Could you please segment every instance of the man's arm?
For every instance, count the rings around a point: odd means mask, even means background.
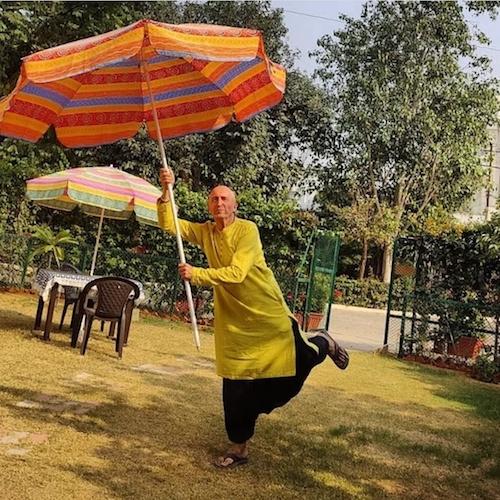
[[[246,277],[250,269],[254,264],[261,249],[261,243],[257,227],[251,223],[239,240],[229,266],[218,268],[206,268],[192,267],[190,270],[191,280],[194,285],[217,285],[227,283],[241,283]]]
[[[158,217],[159,227],[174,235],[176,234],[174,221],[172,211],[172,204],[168,201],[163,201],[161,197],[157,204]],[[178,219],[180,229],[181,237],[190,242],[202,246],[202,242],[203,224],[195,223],[182,219]]]
[[[175,181],[175,177],[172,170],[168,168],[160,168],[160,181],[163,191],[162,196],[158,199],[157,208],[159,226],[174,236],[176,233],[174,218],[172,212],[172,206],[169,200],[168,189],[168,184],[174,185]],[[203,224],[193,223],[182,219],[178,219],[181,237],[190,242],[202,246],[202,240]]]

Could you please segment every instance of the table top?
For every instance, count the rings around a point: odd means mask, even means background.
[[[32,289],[38,293],[44,302],[48,301],[50,294],[50,292],[54,285],[74,287],[74,288],[83,289],[87,283],[103,276],[91,276],[87,274],[80,274],[69,271],[65,271],[46,269],[39,269],[32,282]],[[139,297],[136,301],[136,305],[142,302],[145,298],[143,286],[141,282],[126,277],[139,286],[140,293]]]

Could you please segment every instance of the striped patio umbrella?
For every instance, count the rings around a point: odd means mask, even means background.
[[[283,96],[286,71],[266,57],[261,33],[254,30],[208,25],[175,25],[142,20],[125,28],[42,51],[23,58],[20,77],[12,93],[0,101],[0,134],[35,142],[53,125],[58,139],[66,147],[81,147],[101,145],[134,136],[144,122],[152,138],[157,138],[153,104],[156,109],[161,137],[170,138],[196,132],[211,131],[222,127],[232,120],[243,121],[279,102]]]
[[[221,26],[185,24],[177,25],[141,20],[129,26],[104,34],[39,52],[24,58],[15,90],[0,102],[0,135],[36,142],[52,125],[59,141],[67,147],[85,147],[105,144],[133,137],[144,123],[151,137],[157,139],[163,167],[168,167],[162,139],[219,129],[232,120],[242,122],[280,102],[285,89],[285,71],[283,67],[270,61],[265,53],[262,35],[259,31]],[[180,234],[173,190],[170,185],[168,189],[177,235],[177,244],[181,263],[186,263]],[[198,348],[199,342],[189,281],[184,281],[195,339]]]
[[[160,190],[144,180],[110,166],[108,167],[97,167],[75,168],[47,175],[27,181],[27,195],[33,201],[42,206],[61,210],[70,211],[78,206],[86,214],[100,217],[90,274],[93,275],[94,271],[102,226],[103,218],[126,220],[134,213],[138,221],[146,224],[158,226],[157,218],[156,201],[161,194]]]

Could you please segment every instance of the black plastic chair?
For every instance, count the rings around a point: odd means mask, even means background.
[[[73,309],[70,324],[72,329],[75,317],[75,305],[78,299],[80,293],[80,289],[76,287],[67,286],[63,286],[64,292],[64,304],[60,322],[59,326],[59,330],[63,329],[62,328],[67,310],[70,305],[73,305]],[[68,271],[72,272],[76,274],[81,274],[80,270],[74,266],[66,262],[61,265],[61,271]]]
[[[85,327],[80,352],[83,356],[86,350],[91,331],[93,320],[116,322],[118,326],[115,349],[121,359],[123,347],[127,340],[131,317],[135,301],[139,296],[140,290],[137,284],[127,279],[120,277],[105,277],[96,279],[88,283],[81,292],[77,305],[77,315],[74,323],[71,346],[76,347],[82,320],[85,319]]]

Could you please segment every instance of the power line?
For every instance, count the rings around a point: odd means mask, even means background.
[[[298,15],[307,17],[320,19],[334,22],[344,24],[344,21],[340,20],[340,19],[310,14],[293,10],[283,9],[284,12]],[[476,48],[480,48],[497,52],[500,52],[500,48],[486,45],[482,44],[472,44]]]
[[[345,22],[343,21],[335,18],[331,18],[322,16],[305,13],[292,10],[284,9],[282,10],[285,12],[308,17],[331,21],[343,24]]]

